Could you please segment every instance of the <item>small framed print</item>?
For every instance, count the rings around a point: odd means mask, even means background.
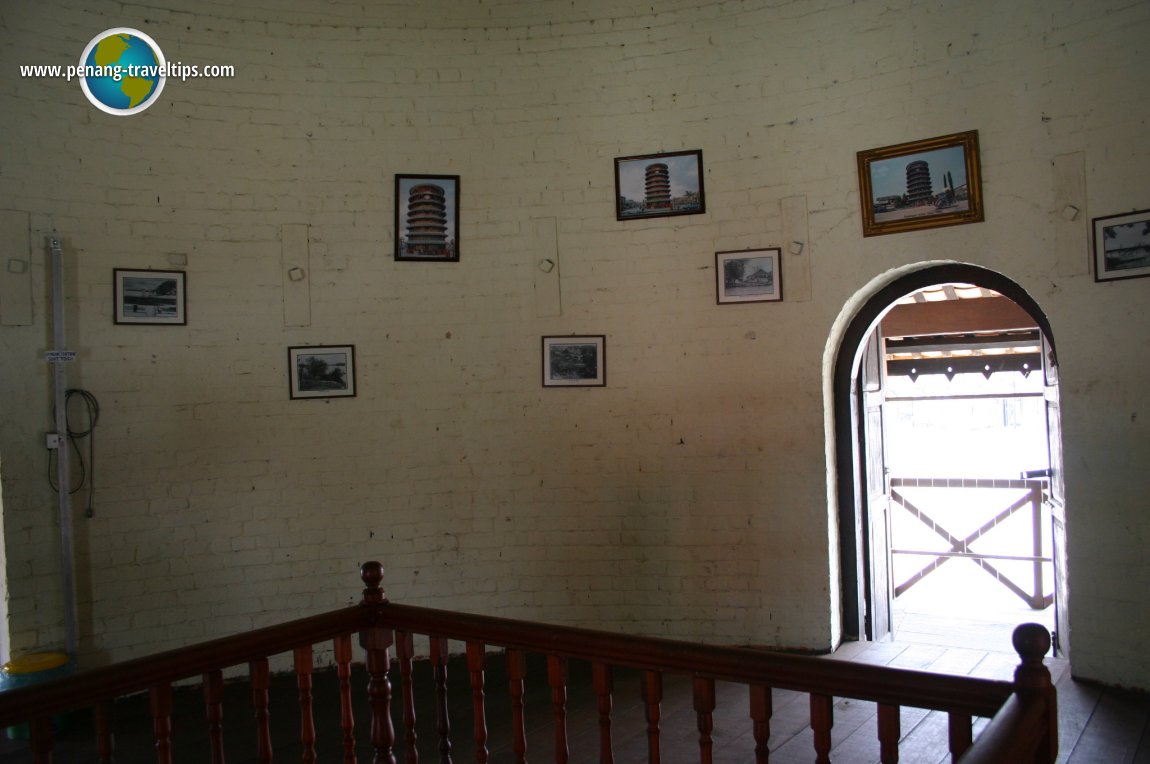
[[[1093,238],[1095,261],[1095,278],[1096,282],[1150,276],[1150,209],[1096,218],[1093,219]]]
[[[718,304],[782,301],[781,251],[778,247],[766,249],[716,252],[716,284]]]
[[[459,214],[460,175],[418,175],[396,174],[395,182],[395,261],[457,262],[460,258]]]
[[[977,130],[857,152],[864,237],[977,222],[984,220],[981,190],[980,165]]]
[[[606,386],[605,335],[585,335],[581,336],[542,336],[542,378],[544,387],[585,387]]]
[[[113,276],[114,286],[114,324],[186,325],[186,274],[182,271],[169,271],[114,269]]]
[[[701,149],[679,152],[615,158],[615,176],[617,220],[697,214],[705,213],[705,200]]]
[[[290,394],[291,399],[351,397],[356,396],[355,356],[353,345],[288,347],[288,363]]]

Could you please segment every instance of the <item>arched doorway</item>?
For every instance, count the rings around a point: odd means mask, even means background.
[[[1000,299],[994,305],[1009,306],[1034,328],[1037,351],[1030,360],[1032,371],[1041,376],[1042,413],[1044,417],[1050,468],[1037,476],[1047,480],[1042,496],[1051,509],[1055,598],[1056,644],[1060,655],[1068,655],[1069,638],[1065,560],[1065,513],[1063,504],[1057,363],[1050,323],[1041,308],[1023,288],[1002,274],[979,266],[955,263],[927,263],[902,269],[901,273],[874,282],[855,301],[856,309],[844,308],[847,320],[834,356],[832,377],[835,483],[838,516],[843,637],[847,639],[881,639],[890,633],[893,592],[890,566],[889,525],[890,487],[883,459],[883,370],[887,355],[878,327],[901,300],[927,289],[948,285],[965,285]],[[952,538],[955,550],[966,553],[965,539]],[[1013,325],[1000,321],[986,327]]]

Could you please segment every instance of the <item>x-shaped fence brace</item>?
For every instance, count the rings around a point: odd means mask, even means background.
[[[892,554],[932,554],[936,558],[895,588],[895,596],[899,596],[950,559],[957,558],[968,558],[1035,610],[1043,609],[1053,604],[1053,594],[1043,595],[1042,564],[1052,559],[1042,556],[1040,514],[1044,483],[1036,480],[1008,480],[892,478],[891,498],[951,545],[947,552],[935,552],[927,550],[892,550]],[[958,538],[896,490],[895,486],[904,487],[961,489],[959,488],[1027,489],[1023,496],[964,538]],[[968,547],[1026,505],[1032,506],[1034,548],[1032,556],[988,555],[971,551]],[[989,559],[1033,562],[1034,568],[1034,593],[1028,593],[992,564]]]

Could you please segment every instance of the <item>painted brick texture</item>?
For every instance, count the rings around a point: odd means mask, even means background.
[[[824,2],[477,2],[364,4],[302,0],[285,9],[258,2],[181,4],[162,0],[123,17],[71,0],[1,10],[0,207],[30,212],[37,244],[55,227],[68,250],[68,324],[79,358],[71,382],[101,399],[96,517],[76,520],[83,660],[121,659],[341,606],[356,595],[358,562],[382,559],[390,596],[400,601],[709,641],[827,650],[839,637],[836,512],[828,503],[823,357],[842,306],[876,275],[921,260],[954,260],[994,267],[1025,286],[1050,316],[1062,359],[1076,674],[1150,687],[1150,661],[1136,648],[1150,612],[1147,562],[1143,464],[1150,453],[1141,399],[1149,377],[1145,281],[1095,285],[1084,263],[1067,276],[1050,263],[1054,156],[1085,152],[1090,216],[1146,207],[1148,91],[1141,75],[1150,5],[1123,0]],[[49,337],[45,255],[36,244],[36,325],[1,328],[0,438],[9,629],[13,652],[58,645],[62,638],[52,493],[45,485],[42,434],[50,425],[47,371],[38,359]],[[863,240],[854,155],[860,150],[969,129],[980,131],[986,223]],[[120,24],[146,30],[173,61],[236,66],[234,79],[170,81],[157,105],[134,117],[110,117],[90,107],[76,83],[18,78],[19,64],[72,63],[93,34]],[[714,251],[783,245],[779,201],[807,198],[812,299],[761,305],[715,305]],[[461,262],[451,265],[393,261],[393,175],[425,172],[461,175]],[[707,214],[619,223],[614,216],[613,157],[702,148]],[[112,268],[166,268],[186,257],[188,326],[113,326]],[[289,401],[287,346],[350,343],[357,347],[357,398]],[[607,334],[607,387],[600,389],[541,389],[540,335]],[[311,326],[285,327],[280,230],[295,223],[309,226]],[[533,290],[537,223],[554,218],[563,314],[538,318]]]

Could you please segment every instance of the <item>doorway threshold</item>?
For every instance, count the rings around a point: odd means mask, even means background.
[[[968,560],[952,560],[902,595],[894,599],[892,612],[893,640],[901,643],[960,648],[1014,655],[1011,639],[1014,628],[1021,623],[1039,623],[1051,631],[1054,627],[1054,606],[1035,611]]]

